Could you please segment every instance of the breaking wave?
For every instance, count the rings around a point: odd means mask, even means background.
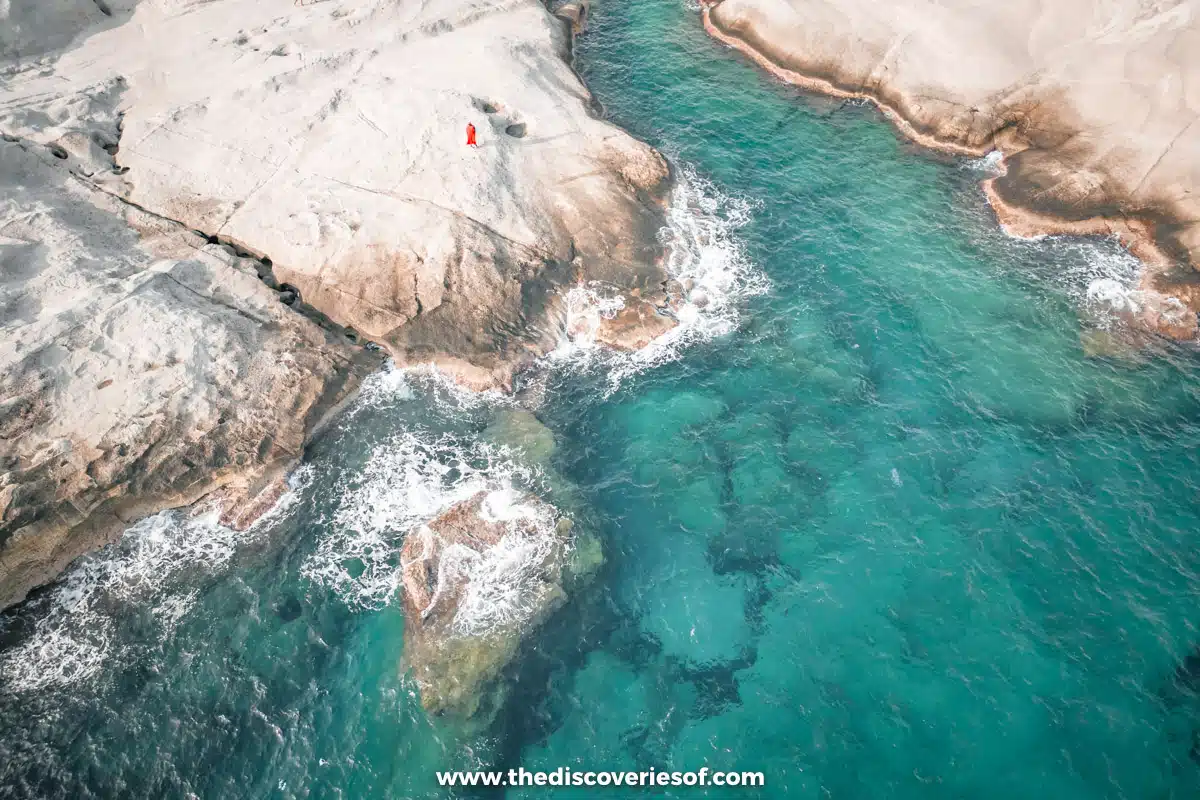
[[[963,162],[962,167],[982,174],[988,177],[997,177],[1005,174],[1004,156],[1001,150],[993,150],[981,157],[967,160]]]
[[[130,638],[119,633],[118,622],[139,615],[154,621],[153,631],[161,642],[192,609],[200,593],[195,583],[224,569],[239,545],[286,516],[314,477],[311,467],[303,467],[290,477],[288,491],[247,531],[239,532],[219,524],[219,508],[192,516],[182,511],[165,511],[142,520],[128,528],[118,541],[78,560],[51,589],[28,603],[21,614],[36,617],[30,633],[14,647],[0,654],[0,676],[6,691],[29,691],[74,684],[94,677],[108,661],[125,656],[131,645],[117,646],[117,641]]]
[[[390,358],[382,368],[364,380],[354,401],[339,418],[338,427],[345,428],[362,413],[369,410],[379,410],[416,399],[420,389],[420,400],[450,418],[458,418],[479,408],[512,405],[513,399],[496,390],[476,391],[460,386],[451,376],[431,365],[397,366]]]
[[[603,318],[611,318],[624,307],[622,298],[611,288],[598,283],[575,287],[566,296],[566,323],[563,341],[545,360],[548,364],[588,371],[601,370],[607,374],[610,396],[625,378],[678,358],[687,346],[725,335],[734,330],[740,317],[740,305],[746,298],[766,292],[770,285],[766,275],[749,260],[736,232],[749,223],[760,202],[728,193],[697,173],[689,164],[680,165],[667,212],[667,224],[658,234],[666,252],[664,270],[669,280],[678,282],[685,299],[673,310],[678,325],[640,350],[620,354],[597,343],[596,332]]]
[[[189,590],[171,591],[170,584],[182,571],[214,573],[230,560],[240,533],[219,525],[217,510],[193,518],[176,511],[158,513],[130,527],[118,542],[80,560],[44,598],[35,601],[34,613],[41,612],[31,636],[3,656],[0,666],[7,687],[17,690],[34,690],[55,685],[68,685],[94,676],[105,662],[116,655],[117,619],[146,610],[156,620],[165,636],[189,610],[196,596]]]
[[[1117,238],[1091,238],[1067,236],[1045,236],[1034,239],[1013,238],[1013,247],[1030,252],[1024,263],[1040,265],[1035,277],[1044,284],[1048,284],[1088,316],[1090,325],[1101,328],[1108,328],[1117,323],[1120,313],[1135,312],[1142,304],[1144,295],[1140,287],[1143,271],[1143,264],[1122,246]]]
[[[481,491],[512,491],[515,485],[532,485],[540,479],[535,470],[516,463],[507,449],[480,442],[468,442],[458,437],[411,430],[399,434],[373,449],[365,467],[339,487],[340,501],[327,532],[301,570],[308,579],[331,590],[349,606],[361,609],[379,609],[394,601],[401,582],[400,551],[407,532]]]
[[[555,532],[556,520],[552,507],[519,502],[521,495],[510,486],[488,494],[481,511],[484,520],[505,522],[508,531],[497,544],[468,560],[464,567],[468,582],[452,625],[455,634],[467,636],[478,635],[503,628],[519,627],[528,622],[541,604],[538,590],[541,574],[550,559],[563,556],[563,546]]]
[[[1048,235],[1044,234],[1030,237],[1016,236],[1004,230],[1016,247],[1034,250],[1042,257],[1028,260],[1046,265],[1051,269],[1044,277],[1092,317],[1091,324],[1101,328],[1108,328],[1117,320],[1116,314],[1137,311],[1145,296],[1139,287],[1144,265],[1123,246],[1116,235],[1108,238]],[[1002,151],[994,150],[982,157],[964,161],[961,167],[989,177],[1003,176],[1007,172]]]

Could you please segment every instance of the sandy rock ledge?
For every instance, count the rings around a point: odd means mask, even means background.
[[[986,182],[988,198],[1006,229],[1018,236],[1052,233],[1117,235],[1146,265],[1141,292],[1170,313],[1138,316],[1139,323],[1169,338],[1193,339],[1197,332],[1195,314],[1200,304],[1200,100],[1191,89],[1200,79],[1200,1],[1184,0],[1162,2],[1074,0],[1048,4],[1031,0],[983,5],[967,0],[899,0],[883,4],[860,0],[714,0],[703,6],[704,25],[715,38],[741,51],[779,77],[814,92],[873,100],[905,135],[921,144],[960,154],[982,155],[996,149],[1004,154],[1005,175]],[[1175,296],[1187,306],[1181,322],[1169,299]]]

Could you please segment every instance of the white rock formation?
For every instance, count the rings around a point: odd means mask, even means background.
[[[514,361],[549,344],[544,318],[560,284],[585,276],[629,288],[661,284],[654,234],[662,223],[658,207],[667,177],[666,163],[651,149],[591,115],[589,95],[568,65],[569,29],[537,0],[434,0],[418,3],[383,0],[124,0],[108,10],[129,20],[79,36],[68,51],[42,61],[24,60],[0,94],[0,129],[64,148],[73,158],[97,166],[105,161],[93,141],[115,139],[114,115],[120,115],[118,175],[102,170],[93,177],[111,191],[157,213],[272,258],[277,279],[298,289],[303,300],[370,338],[384,342],[404,361],[449,356],[475,365],[464,374],[478,383],[504,382]],[[479,148],[465,146],[468,122],[479,130]]]
[[[167,507],[186,504],[222,485],[243,497],[294,463],[317,418],[356,383],[352,354],[340,341],[288,308],[258,278],[252,265],[185,229],[130,208],[102,194],[58,165],[59,160],[39,144],[0,141],[0,608],[20,599],[27,590],[55,576],[70,560],[114,536],[137,517]]]
[[[351,349],[336,324],[322,329],[296,311],[303,305],[388,346],[400,361],[437,361],[476,385],[505,384],[520,361],[557,343],[560,286],[596,279],[645,296],[662,294],[657,241],[668,170],[659,154],[592,115],[589,95],[569,66],[569,25],[530,0],[0,0],[0,383],[0,608],[139,515],[191,501],[223,484],[255,490],[295,456],[318,418],[354,384],[362,351]],[[466,124],[477,127],[480,147],[465,147]]]
[[[1200,309],[1200,281],[1187,265],[1200,266],[1200,0],[987,0],[717,0],[705,9],[711,33],[751,54],[786,78],[819,91],[876,98],[916,139],[979,153],[998,147],[1005,153],[1008,173],[988,188],[1004,222],[1016,232],[1117,232],[1152,264],[1158,285]],[[1185,332],[1164,324],[1168,336]],[[1194,335],[1194,314],[1186,327]]]

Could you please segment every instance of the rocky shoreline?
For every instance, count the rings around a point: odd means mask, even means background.
[[[433,364],[472,388],[510,388],[515,370],[556,346],[564,332],[563,294],[572,286],[599,281],[625,297],[629,309],[604,342],[631,348],[670,325],[659,241],[672,176],[660,154],[594,115],[589,94],[570,65],[572,37],[586,24],[586,3],[568,3],[556,18],[539,0],[438,0],[420,5],[324,2],[69,0],[49,8],[5,7],[0,13],[0,183],[0,331],[0,610],[143,516],[208,499],[222,502],[226,522],[242,528],[268,507],[324,417],[344,403],[385,352],[401,365]],[[480,147],[465,146],[467,122],[479,130]]]
[[[1167,3],[1165,9],[1143,9],[1135,3],[1118,3],[1107,20],[1086,0],[1077,1],[1044,37],[1053,41],[1034,48],[1034,31],[1050,25],[1039,6],[1010,3],[989,22],[978,8],[953,3],[932,10],[919,0],[908,0],[885,12],[848,1],[798,6],[790,0],[708,0],[700,8],[704,26],[713,38],[739,51],[780,79],[814,93],[873,102],[907,139],[950,154],[980,157],[999,150],[1003,173],[982,182],[988,201],[1007,232],[1022,237],[1056,234],[1116,236],[1144,264],[1138,312],[1126,316],[1133,325],[1176,340],[1195,340],[1200,296],[1200,207],[1190,187],[1200,184],[1200,136],[1185,136],[1199,113],[1185,96],[1175,106],[1156,98],[1148,107],[1143,127],[1168,128],[1182,114],[1182,126],[1159,153],[1162,137],[1146,135],[1123,119],[1119,99],[1109,116],[1095,113],[1096,95],[1120,79],[1099,67],[1124,55],[1150,62],[1157,40],[1200,36],[1187,22],[1185,3]],[[1183,55],[1174,75],[1170,57],[1159,58],[1160,75],[1143,65],[1139,83],[1200,75],[1200,58]],[[1091,83],[1081,88],[1066,84],[1089,58],[1099,62]],[[979,37],[947,39],[951,29]],[[1105,27],[1103,38],[1093,34],[1096,26]]]

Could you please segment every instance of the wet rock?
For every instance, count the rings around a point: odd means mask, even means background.
[[[1135,315],[1135,322],[1148,331],[1179,341],[1190,341],[1196,338],[1198,327],[1197,315],[1196,311],[1188,307],[1179,299],[1154,292],[1141,292],[1141,307]]]
[[[288,490],[287,479],[280,473],[264,480],[252,482],[240,481],[233,482],[207,498],[205,505],[213,503],[221,507],[220,524],[240,531],[248,530],[259,519],[274,507]]]
[[[678,324],[673,318],[660,313],[656,305],[643,299],[630,297],[626,301],[626,306],[610,318],[602,318],[596,333],[596,341],[618,350],[631,351],[642,349],[648,345],[655,339],[671,330]]]
[[[568,22],[571,27],[572,34],[578,35],[586,31],[587,21],[590,8],[590,0],[570,0],[557,8],[554,13],[558,17]]]
[[[574,558],[573,523],[553,507],[535,497],[510,491],[481,492],[408,533],[401,554],[405,615],[405,660],[417,682],[426,710],[483,725],[499,707],[507,688],[500,676],[525,638],[567,599],[566,587],[593,573],[603,559],[594,541],[584,544],[585,555]]]

